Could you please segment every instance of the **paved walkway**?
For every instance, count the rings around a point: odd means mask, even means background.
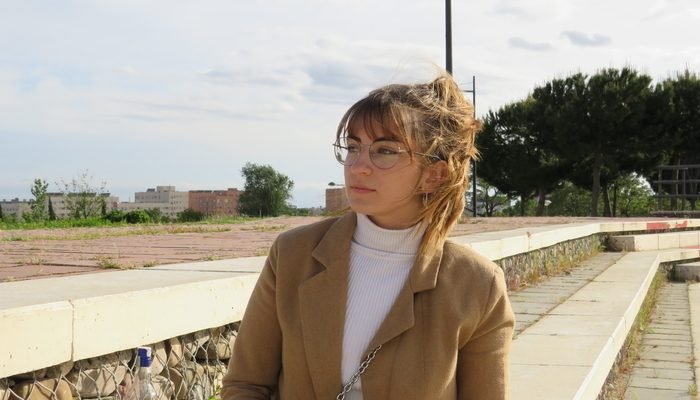
[[[517,320],[515,331],[516,336],[542,317],[555,307],[571,296],[622,257],[623,253],[604,252],[584,261],[568,273],[564,275],[552,277],[540,283],[510,294],[509,297]]]
[[[652,315],[652,320],[643,336],[641,344],[640,359],[636,362],[632,371],[625,396],[625,400],[692,400],[696,398],[690,393],[696,392],[693,369],[693,351],[690,318],[688,287],[686,283],[667,282],[660,290],[657,305]]]
[[[624,400],[694,400],[695,381],[693,351],[693,334],[691,330],[691,313],[688,287],[687,283],[667,282],[660,289],[656,308],[653,313],[651,322],[642,338],[640,360],[636,362],[630,376]],[[603,252],[581,263],[567,274],[550,278],[530,287],[510,294],[510,298],[517,322],[515,333],[516,337],[558,305],[569,298],[622,257],[624,253]],[[700,310],[700,304],[696,304],[695,308]],[[696,285],[700,294],[700,284]],[[700,336],[695,339],[700,342]]]

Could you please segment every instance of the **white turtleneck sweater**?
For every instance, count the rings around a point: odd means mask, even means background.
[[[349,279],[342,352],[342,381],[347,384],[368,352],[372,350],[367,348],[384,320],[406,282],[414,262],[423,234],[418,225],[402,230],[388,230],[377,226],[365,215],[357,214],[357,224],[352,240],[350,252]],[[351,392],[346,396],[346,400],[362,400],[361,382],[357,381]]]

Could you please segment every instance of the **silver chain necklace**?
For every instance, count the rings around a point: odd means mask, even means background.
[[[349,381],[343,386],[341,392],[336,396],[336,400],[344,400],[347,393],[349,393],[354,385],[359,379],[362,374],[366,371],[372,361],[375,357],[377,353],[382,347],[382,345],[380,345],[370,352],[362,362],[357,370],[353,375]]]

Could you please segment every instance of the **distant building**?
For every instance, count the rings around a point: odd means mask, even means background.
[[[21,219],[23,214],[31,211],[30,200],[20,200],[19,198],[15,198],[10,200],[4,200],[0,201],[0,207],[2,211],[2,216],[12,216],[14,219],[19,220]]]
[[[202,213],[207,216],[235,216],[239,215],[238,210],[239,197],[241,192],[235,188],[229,188],[226,190],[201,190],[189,191],[189,208]]]
[[[135,202],[119,202],[118,209],[126,212],[134,210],[140,210],[157,209],[161,211],[161,214],[170,218],[177,218],[177,214],[189,207],[189,201],[188,192],[176,191],[174,186],[158,186],[155,188],[148,188],[146,192],[135,192]]]
[[[46,193],[48,198],[45,207],[48,214],[49,200],[57,219],[61,219],[70,217],[70,211],[67,205],[66,196],[76,196],[76,194],[50,193]],[[3,215],[12,215],[19,220],[23,214],[31,211],[31,200],[20,200],[16,198],[9,201],[3,200],[0,204],[2,208]],[[107,212],[116,209],[119,199],[115,196],[111,196],[108,192],[100,195],[104,197]],[[97,210],[99,217],[102,210]]]
[[[326,188],[325,196],[326,206],[326,211],[330,213],[341,211],[349,207],[349,203],[345,192],[345,188],[341,186],[339,187],[335,186]]]
[[[49,199],[51,203],[51,206],[55,214],[57,219],[62,219],[70,217],[70,211],[66,199],[67,196],[77,196],[77,194],[72,193],[66,194],[54,192],[55,193],[47,193]],[[119,201],[118,197],[112,196],[108,193],[104,193],[100,195],[105,198],[106,212],[109,212],[117,208]],[[48,201],[46,206],[48,211]],[[100,214],[101,216],[101,210],[99,210]]]

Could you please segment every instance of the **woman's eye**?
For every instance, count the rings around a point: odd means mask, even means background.
[[[384,155],[394,155],[399,153],[401,151],[397,148],[388,146],[380,146],[375,150],[377,154]]]
[[[356,144],[347,144],[346,148],[349,153],[356,153],[360,151],[360,146]]]

